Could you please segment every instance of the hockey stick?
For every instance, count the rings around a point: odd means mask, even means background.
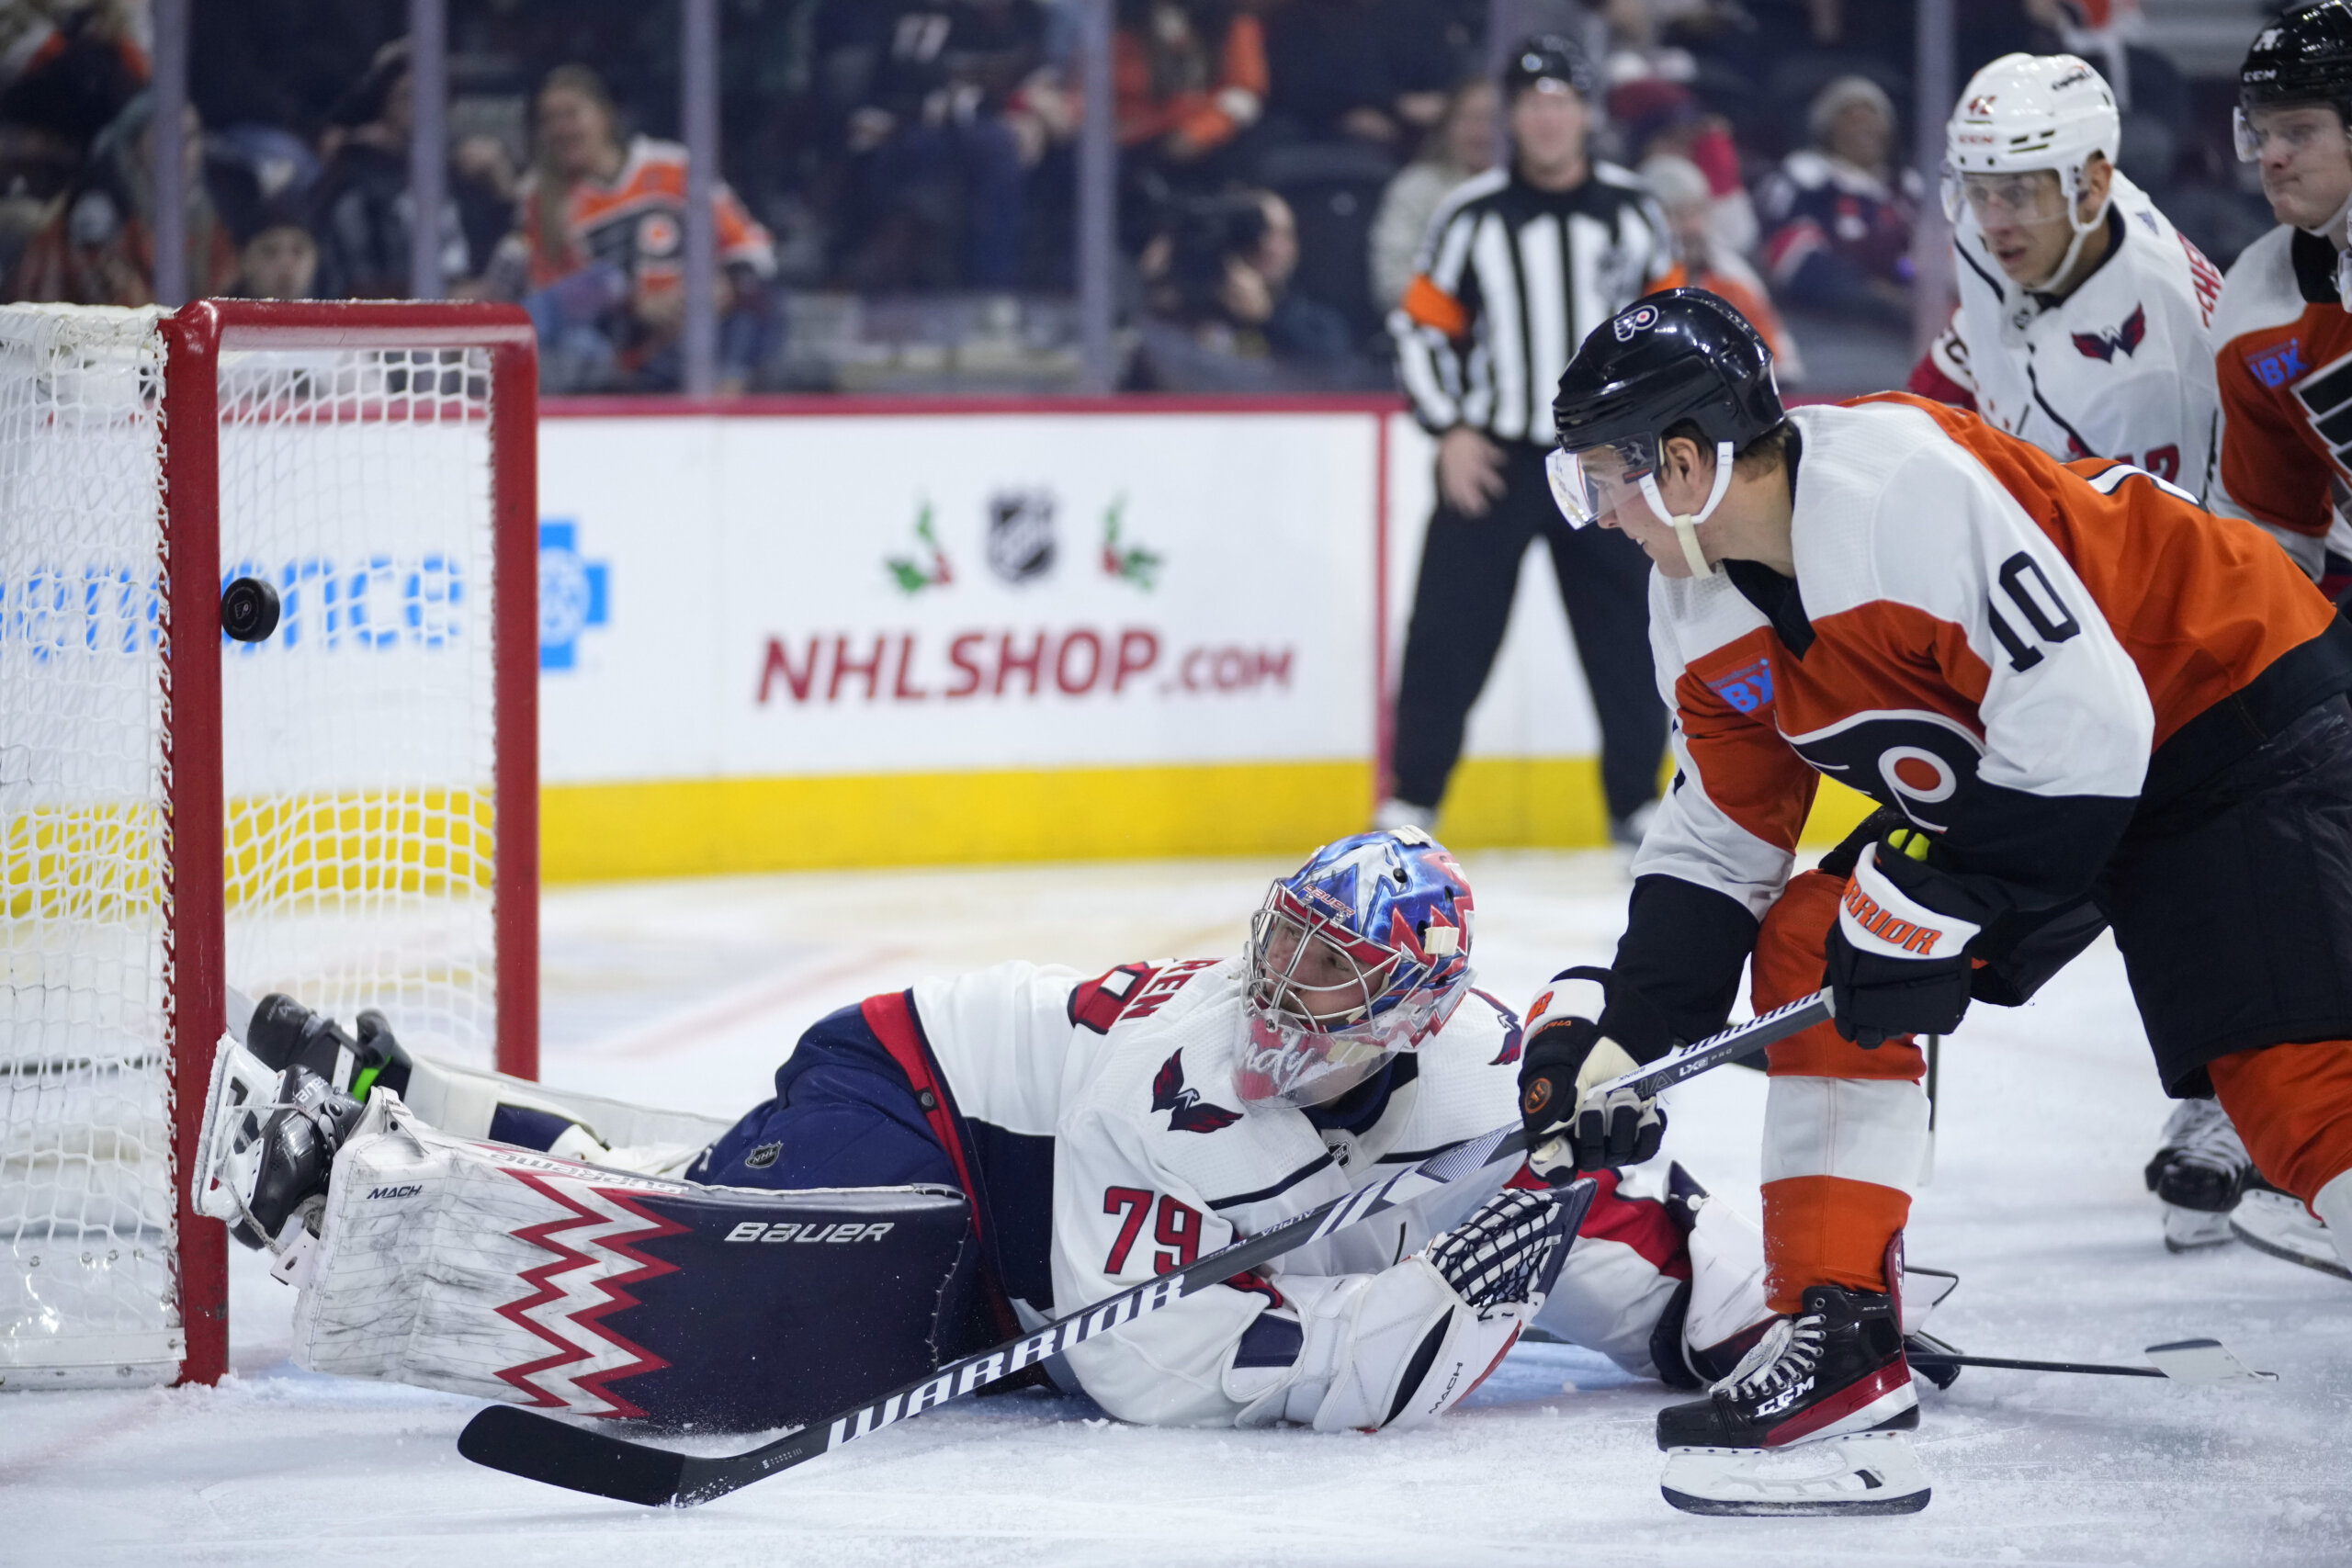
[[[2275,1373],[2252,1371],[2215,1339],[2202,1338],[2149,1347],[2146,1352],[2156,1364],[2151,1368],[1974,1356],[1945,1351],[1907,1353],[1906,1359],[1913,1367],[1969,1367],[2082,1374],[2163,1379],[2199,1385],[2233,1382],[2269,1382],[2278,1381]]]
[[[642,1505],[685,1506],[716,1498],[972,1392],[1059,1353],[1070,1346],[1164,1308],[1301,1247],[1332,1236],[1374,1216],[1430,1203],[1453,1185],[1507,1162],[1516,1166],[1525,1149],[1525,1134],[1516,1123],[1491,1132],[1165,1275],[1053,1321],[1036,1331],[948,1365],[877,1400],[817,1421],[741,1454],[707,1457],[677,1452],[605,1435],[514,1405],[491,1404],[476,1414],[459,1435],[458,1452],[472,1461],[531,1480]],[[1587,1179],[1559,1190],[1571,1245],[1597,1188]]]
[[[1638,1069],[1588,1090],[1588,1098],[1595,1099],[1629,1089],[1645,1098],[1655,1097],[1660,1090],[1826,1021],[1832,1016],[1830,991],[1826,988],[1811,996],[1780,1007],[1704,1039],[1680,1047]]]

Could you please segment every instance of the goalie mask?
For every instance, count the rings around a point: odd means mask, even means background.
[[[1246,1030],[1236,1074],[1236,1092],[1248,1104],[1297,1107],[1327,1102],[1368,1079],[1397,1052],[1415,1049],[1446,1022],[1468,989],[1472,894],[1453,856],[1418,828],[1358,834],[1320,849],[1299,871],[1272,884],[1252,924],[1248,957]]]
[[[1771,354],[1754,328],[1730,303],[1705,290],[1677,288],[1646,297],[1593,331],[1562,376],[1553,409],[1560,445],[1546,459],[1555,501],[1571,527],[1588,526],[1628,505],[1645,506],[1673,531],[1694,576],[1713,576],[1694,532],[1716,509],[1728,491],[1736,452],[1780,424],[1785,416],[1771,367]],[[1696,513],[1673,513],[1657,486],[1660,447],[1668,430],[1686,421],[1695,425],[1716,457],[1711,493]]]

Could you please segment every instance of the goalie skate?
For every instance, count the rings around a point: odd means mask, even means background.
[[[2248,1246],[2275,1257],[2342,1278],[2352,1279],[2352,1269],[2348,1269],[2327,1226],[2313,1216],[2292,1195],[2259,1189],[2248,1191],[2229,1217],[2232,1232]]]
[[[1661,1495],[1674,1507],[1690,1513],[1733,1516],[1801,1516],[1908,1514],[1925,1508],[1931,1497],[1931,1484],[1906,1435],[1901,1432],[1872,1432],[1770,1450],[1692,1448],[1671,1451],[1661,1480]]]

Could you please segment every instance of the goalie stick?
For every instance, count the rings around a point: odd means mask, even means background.
[[[459,1436],[458,1452],[476,1463],[548,1484],[642,1505],[684,1506],[709,1501],[967,1394],[1059,1353],[1069,1346],[1164,1308],[1280,1256],[1401,1208],[1436,1208],[1448,1189],[1523,1156],[1525,1134],[1514,1124],[1490,1132],[1182,1268],[1053,1321],[1036,1331],[951,1364],[872,1402],[801,1427],[742,1453],[706,1457],[653,1447],[574,1426],[519,1406],[494,1404],[475,1414]],[[1595,1182],[1584,1179],[1558,1190],[1572,1242],[1596,1191]]]

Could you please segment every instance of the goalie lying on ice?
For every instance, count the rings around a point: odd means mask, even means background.
[[[1241,958],[1125,964],[1092,978],[1018,962],[866,999],[811,1026],[776,1074],[776,1095],[728,1127],[408,1058],[372,1013],[351,1038],[284,998],[266,998],[215,1072],[201,1201],[300,1286],[296,1359],[312,1370],[392,1380],[573,1412],[739,1430],[769,1428],[832,1410],[1289,1219],[1513,1118],[1520,1032],[1511,1012],[1469,983],[1472,894],[1456,863],[1421,831],[1409,829],[1340,840],[1271,887]],[[1564,1247],[1551,1198],[1522,1170],[1505,1192],[1469,1192],[1434,1219],[1374,1221],[1069,1350],[1069,1375],[1115,1416],[1178,1426],[1306,1422],[1324,1429],[1419,1424],[1461,1401],[1531,1325],[1682,1388],[1726,1371],[1766,1317],[1757,1233],[1675,1170],[1665,1198],[1634,1197],[1608,1172],[1573,1248]]]

